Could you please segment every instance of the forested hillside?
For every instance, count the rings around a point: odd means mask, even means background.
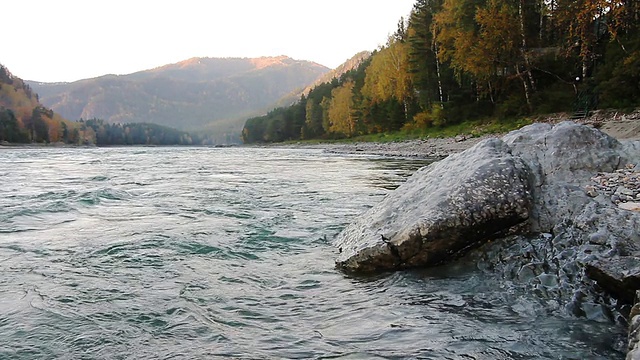
[[[30,82],[31,86],[40,94],[42,102],[67,118],[74,119],[100,118],[109,123],[125,123],[140,122],[153,123],[185,130],[206,130],[222,142],[231,137],[237,141],[246,117],[262,113],[284,96],[296,89],[302,88],[330,69],[311,62],[294,60],[285,56],[249,59],[245,58],[195,58],[149,70],[127,75],[110,75],[68,83],[44,83]]]
[[[33,143],[56,142],[79,143],[90,141],[92,134],[81,129],[79,125],[68,121],[41,104],[37,94],[21,79],[15,76],[4,66],[0,65],[0,142],[21,143]]]
[[[371,56],[371,52],[367,51],[362,51],[353,56],[338,67],[323,74],[312,83],[307,85],[304,89],[299,89],[283,97],[276,103],[274,105],[279,107],[283,106],[287,106],[298,101],[302,95],[306,95],[314,88],[319,85],[327,82],[331,82],[334,78],[339,78],[344,74],[358,67],[360,64]]]
[[[266,115],[247,120],[243,132],[243,140],[248,143],[318,138],[350,137],[367,134],[400,130],[417,131],[431,127],[442,127],[468,120],[488,117],[505,120],[530,114],[565,111],[582,113],[597,108],[632,108],[640,105],[640,2],[633,0],[541,0],[537,1],[475,0],[418,0],[408,20],[401,19],[398,28],[383,46],[358,68],[329,83],[320,84],[291,107],[274,109]]]
[[[99,119],[69,121],[40,104],[38,95],[21,79],[13,75],[4,66],[0,65],[0,143],[60,143],[78,145],[183,145],[200,144],[209,140],[204,136],[194,136],[182,131],[154,124],[141,123],[109,124]]]

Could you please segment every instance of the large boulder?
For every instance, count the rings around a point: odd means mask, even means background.
[[[513,156],[504,142],[498,139],[488,139],[463,152],[449,157],[419,170],[385,199],[351,224],[339,235],[335,243],[340,252],[337,265],[346,271],[365,272],[380,270],[397,269],[442,263],[488,238],[527,220],[529,216],[531,203],[530,178],[528,167],[518,158]]]
[[[505,135],[503,139],[514,155],[522,159],[530,169],[533,177],[532,186],[534,201],[531,217],[531,230],[535,232],[551,232],[554,226],[568,218],[574,217],[579,213],[592,201],[584,191],[584,187],[594,175],[600,172],[611,172],[633,161],[626,148],[616,139],[594,128],[569,122],[564,122],[554,126],[547,124],[533,124]]]
[[[594,128],[569,122],[554,125],[534,124],[508,134],[501,139],[488,139],[463,152],[449,157],[419,170],[401,186],[346,228],[334,241],[340,252],[336,263],[338,267],[348,271],[364,272],[432,265],[449,260],[489,238],[518,224],[528,233],[550,233],[557,239],[572,239],[586,246],[598,246],[600,250],[572,260],[581,264],[597,259],[639,254],[637,216],[614,205],[608,197],[589,194],[585,189],[595,174],[614,171],[627,165],[640,163],[640,142],[622,143]]]
[[[566,122],[556,125],[534,124],[508,134],[501,139],[486,140],[468,150],[421,169],[405,183],[349,226],[337,237],[336,244],[340,251],[336,266],[349,271],[369,271],[438,264],[452,258],[488,238],[520,224],[518,228],[524,236],[514,236],[486,245],[471,258],[481,255],[477,265],[516,286],[527,288],[541,296],[553,308],[562,308],[571,313],[593,319],[607,319],[621,307],[629,306],[640,287],[640,212],[634,210],[640,186],[636,172],[640,167],[640,141],[621,142],[591,127]],[[640,303],[636,303],[630,315],[628,359],[640,359]]]

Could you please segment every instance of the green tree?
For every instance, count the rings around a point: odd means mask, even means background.
[[[323,112],[322,108],[320,104],[315,102],[313,99],[309,98],[306,103],[305,114],[305,126],[307,130],[307,138],[314,138],[322,135],[323,131],[322,123],[323,119]]]
[[[434,38],[434,17],[440,10],[442,6],[442,0],[417,0],[409,20],[408,41],[410,46],[409,55],[409,70],[418,98],[418,102],[423,109],[431,108],[433,103],[443,103],[448,99],[444,76],[453,77],[447,65],[440,62],[438,58],[438,46]]]
[[[0,107],[0,142],[5,141],[12,143],[22,143],[27,142],[27,138],[25,134],[21,131],[19,127],[18,122],[13,111],[9,109],[5,109],[4,107]]]

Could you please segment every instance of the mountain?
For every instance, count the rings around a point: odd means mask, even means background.
[[[329,83],[334,79],[339,79],[344,74],[357,68],[362,63],[371,57],[372,53],[369,51],[361,51],[336,68],[321,75],[302,90],[298,89],[286,95],[277,102],[275,106],[288,106],[300,100],[301,96],[303,95],[307,96],[313,88],[324,83]]]
[[[318,85],[331,82],[333,79],[337,79],[344,74],[352,70],[357,69],[359,65],[371,57],[372,53],[369,51],[363,51],[358,53],[346,61],[335,69],[328,72],[322,75],[318,78],[310,85],[305,88],[303,92],[306,95],[315,87]]]
[[[108,123],[148,122],[186,130],[206,130],[217,134],[223,142],[232,134],[239,134],[245,119],[250,116],[263,113],[278,100],[295,89],[303,88],[330,69],[312,62],[295,60],[285,56],[253,58],[194,58],[173,64],[125,75],[109,75],[67,83],[49,83],[29,82],[30,86],[40,94],[40,101],[68,119],[93,118],[103,119]]]

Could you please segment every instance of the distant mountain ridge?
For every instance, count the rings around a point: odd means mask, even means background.
[[[286,56],[253,58],[192,58],[184,61],[126,75],[109,75],[67,83],[42,83],[30,80],[29,84],[39,95],[42,103],[68,119],[99,118],[111,123],[146,122],[169,126],[184,130],[199,130],[205,128],[227,139],[231,133],[239,133],[247,117],[264,112],[272,105],[288,93],[306,86],[331,69],[313,62],[296,60]]]
[[[330,82],[334,79],[340,78],[340,76],[350,71],[355,69],[364,61],[371,57],[372,52],[368,51],[363,51],[356,54],[352,57],[336,68],[322,75],[317,79],[310,85],[305,88],[303,92],[306,96],[315,86],[325,83]]]
[[[317,86],[324,83],[329,83],[335,79],[339,79],[341,75],[355,69],[363,62],[370,58],[373,53],[369,51],[363,51],[356,54],[336,68],[321,75],[311,83],[302,89],[298,89],[286,95],[277,102],[275,106],[288,106],[300,100],[301,96],[303,95],[307,96],[312,89]]]

